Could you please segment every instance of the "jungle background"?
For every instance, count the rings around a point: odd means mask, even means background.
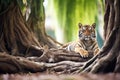
[[[95,22],[97,25],[96,31],[97,33],[97,39],[100,47],[102,47],[103,43],[103,24],[104,8],[104,1],[102,0],[93,0],[89,1],[85,0],[75,0],[74,2],[71,0],[62,1],[62,0],[61,1],[57,0],[58,1],[54,0],[45,0],[44,3],[45,3],[46,21],[46,27],[51,26],[53,26],[52,29],[54,31],[55,35],[54,35],[56,40],[62,43],[64,43],[76,40],[78,37],[78,23],[82,23],[84,26],[84,24],[88,24],[90,25]],[[48,30],[47,28],[46,30]]]
[[[11,73],[16,73],[20,73],[21,76],[25,74],[29,76],[31,76],[34,72],[33,77],[42,73],[49,74],[74,74],[81,75],[81,78],[86,79],[86,75],[88,80],[91,76],[91,79],[98,79],[98,77],[103,76],[104,80],[109,79],[102,75],[84,74],[85,72],[96,73],[112,73],[110,74],[105,75],[113,78],[110,79],[119,79],[119,75],[120,69],[120,50],[119,52],[120,44],[119,46],[120,40],[120,22],[119,24],[120,18],[120,1],[118,0],[104,0],[106,1],[100,0],[58,0],[0,0],[0,72],[1,74],[5,73],[9,73],[5,75],[1,75],[1,79],[16,79],[15,76],[16,74],[12,75]],[[78,54],[74,52],[65,50],[60,48],[63,44],[72,41],[76,40],[78,37],[78,23],[80,22],[83,24],[91,24],[95,22],[97,25],[96,31],[97,33],[97,39],[99,46],[101,49],[98,55],[95,56],[89,60],[88,59],[84,59]],[[66,78],[66,77],[61,78],[62,76],[59,78],[62,79],[71,79],[71,77]],[[73,76],[72,80],[76,79],[78,79]],[[36,72],[41,72],[37,74]],[[16,77],[20,75],[18,74],[17,75]]]
[[[26,21],[30,22],[29,21],[29,14],[32,18],[33,24],[30,25],[36,25],[38,20],[39,22],[41,21],[37,19],[37,16],[39,16],[39,18],[43,18],[42,20],[45,22],[44,25],[46,31],[48,35],[49,35],[55,39],[57,41],[64,44],[64,43],[72,41],[76,41],[74,40],[78,39],[78,23],[86,24],[90,24],[90,25],[95,22],[97,25],[96,31],[97,33],[97,38],[99,46],[100,47],[102,47],[103,43],[103,25],[104,7],[104,1],[102,0],[93,0],[89,1],[85,0],[75,0],[74,2],[70,0],[63,1],[55,0],[45,0],[41,2],[43,8],[42,9],[39,2],[37,1],[32,2],[32,1],[23,0],[23,2],[19,2],[23,15],[27,16],[26,17]],[[32,30],[36,30],[34,31],[39,39],[39,32],[38,34],[39,30],[38,27],[40,27],[40,25],[37,25],[37,27],[31,27]],[[35,4],[32,4],[33,3]]]

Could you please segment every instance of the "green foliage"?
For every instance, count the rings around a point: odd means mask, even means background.
[[[45,0],[17,0],[19,4],[22,11],[23,15],[25,14],[28,7],[31,9],[31,16],[35,17],[33,19],[35,20],[32,20],[36,23],[40,18],[40,20],[44,20],[44,11],[43,7],[44,9],[43,5],[43,1]]]
[[[71,41],[76,39],[78,36],[78,24],[79,22],[83,24],[90,24],[90,25],[96,21],[97,15],[97,6],[98,8],[97,3],[99,1],[95,0],[53,0],[53,2],[55,10],[56,18],[58,20],[58,24],[62,29],[63,27],[64,32],[64,36],[65,42]]]
[[[23,15],[25,15],[26,9],[27,11],[27,6],[30,6],[31,2],[31,0],[17,0],[17,1],[19,5]]]

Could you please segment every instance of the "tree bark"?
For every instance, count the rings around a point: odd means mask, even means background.
[[[12,73],[27,72],[42,72],[49,71],[50,73],[55,72],[61,72],[63,71],[67,73],[70,71],[72,71],[72,72],[77,69],[78,70],[80,66],[84,65],[83,64],[83,63],[76,62],[66,61],[55,63],[49,63],[37,62],[31,61],[26,58],[22,57],[14,57],[16,56],[9,55],[6,53],[0,53],[0,73]]]
[[[39,0],[41,1],[37,0],[32,0],[31,3],[31,12],[28,19],[27,23],[28,23],[30,28],[36,35],[41,45],[41,46],[45,46],[46,45],[50,48],[57,48],[61,46],[62,44],[58,42],[51,37],[46,34],[45,27],[45,12],[43,4],[44,0]]]
[[[78,53],[73,52],[75,51],[68,51],[64,49],[54,49],[46,50],[46,48],[42,56],[38,57],[28,57],[29,60],[40,62],[47,62],[47,63],[51,62],[49,63],[53,62],[51,63],[55,62],[66,61],[70,61],[81,62],[85,62],[92,58],[93,56],[94,55],[90,55],[90,56],[85,58],[81,57],[82,56]]]
[[[33,55],[39,56],[42,55],[43,51],[40,49],[41,47],[39,43],[33,34],[28,27],[23,17],[20,9],[18,4],[16,0],[11,0],[7,6],[6,3],[1,3],[1,8],[0,12],[1,10],[0,19],[0,52],[6,52],[12,55],[18,55],[23,56],[30,55],[28,56]]]

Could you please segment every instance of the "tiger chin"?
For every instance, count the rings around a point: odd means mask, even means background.
[[[90,54],[91,52],[93,56],[99,53],[99,49],[98,44],[96,38],[95,30],[96,24],[94,23],[91,25],[83,25],[80,23],[78,24],[79,28],[79,34],[78,32],[79,39],[77,41],[69,43],[66,48],[68,51],[74,51],[78,53],[83,57],[88,57]]]

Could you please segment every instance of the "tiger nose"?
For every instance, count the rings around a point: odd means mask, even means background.
[[[90,32],[89,31],[85,31],[85,35],[90,35]]]

